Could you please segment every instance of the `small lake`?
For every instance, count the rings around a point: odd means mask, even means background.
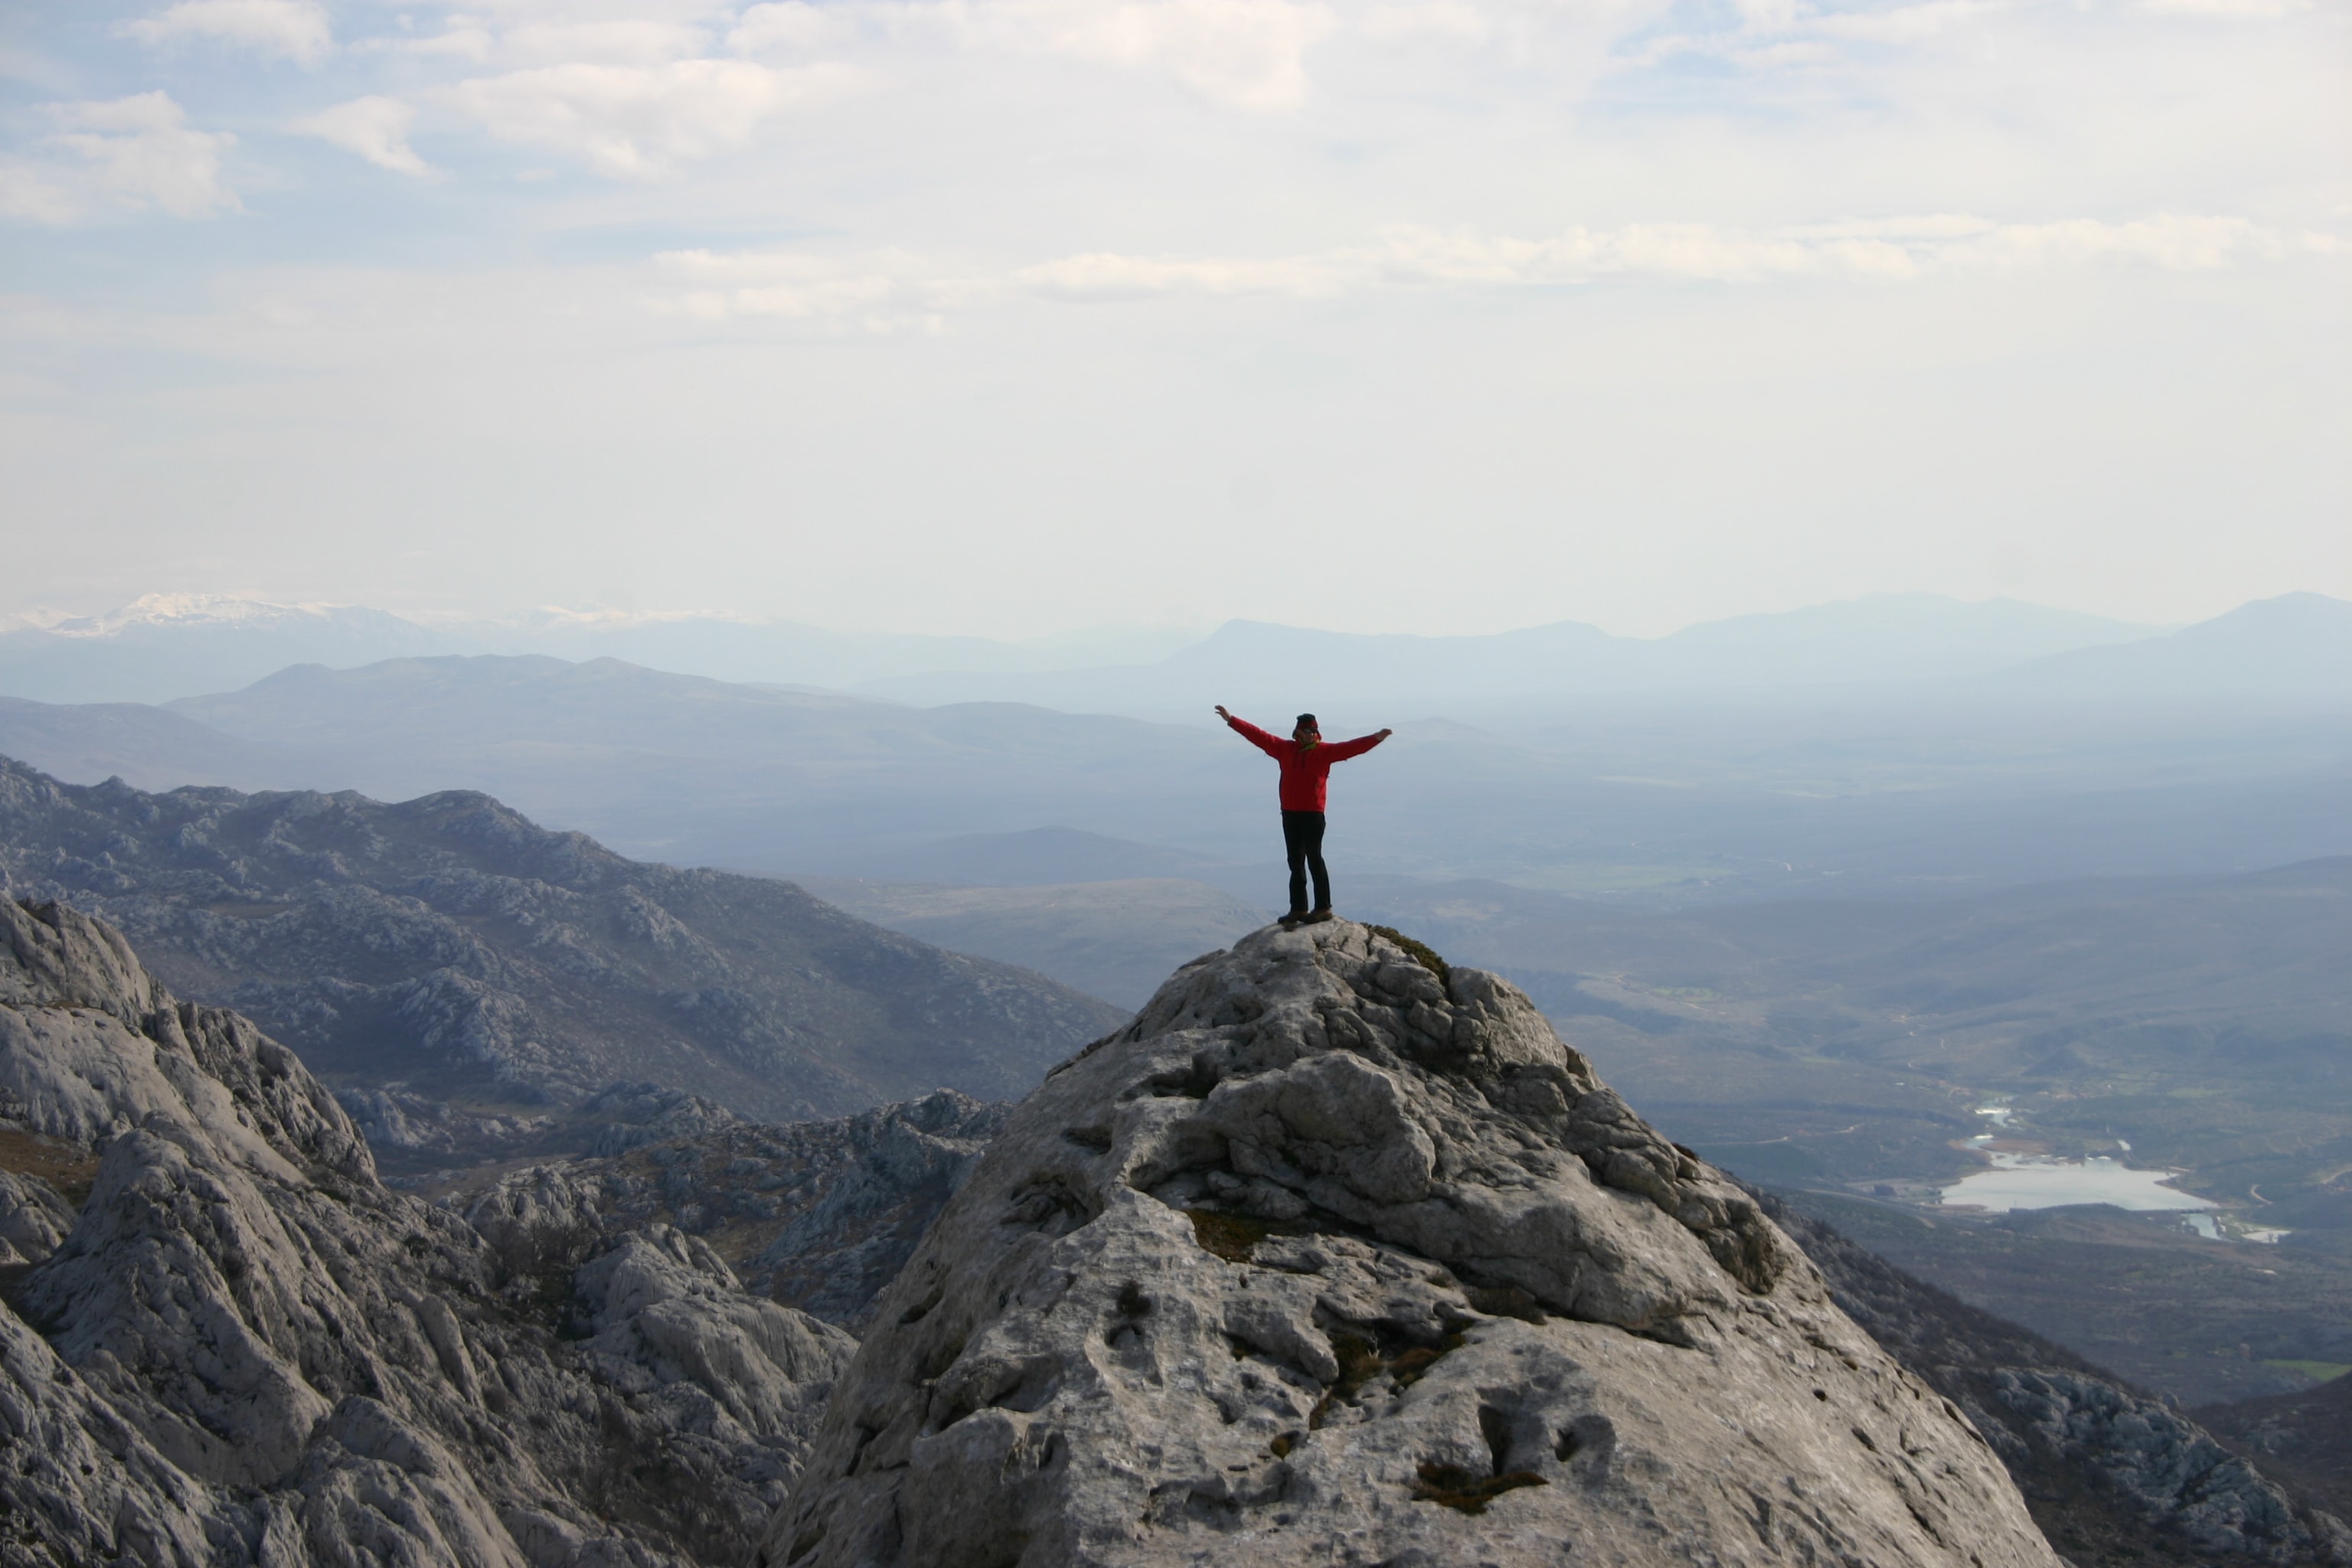
[[[2128,1211],[2210,1210],[2213,1204],[2162,1184],[2178,1173],[2132,1169],[2109,1157],[2071,1160],[1985,1151],[1994,1168],[1968,1176],[1940,1191],[1941,1202],[1948,1206],[1968,1205],[1996,1212],[2105,1203]]]

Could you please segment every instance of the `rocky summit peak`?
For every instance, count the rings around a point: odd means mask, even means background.
[[[759,1559],[771,1568],[1233,1563],[1263,1551],[1317,1564],[1725,1563],[2054,1564],[2010,1479],[1963,1415],[1890,1359],[1832,1304],[1816,1269],[1740,1189],[1643,1123],[1513,986],[1365,926],[1341,921],[1287,932],[1271,927],[1180,970],[1129,1025],[1061,1066],[1025,1100],[885,1296]]]

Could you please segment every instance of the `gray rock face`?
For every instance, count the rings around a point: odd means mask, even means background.
[[[2293,1482],[2318,1506],[2330,1511],[2340,1527],[2352,1516],[2352,1383],[2339,1377],[2312,1389],[2233,1405],[2207,1407],[2196,1413],[2200,1422],[2241,1453],[2256,1458],[2264,1471]],[[2347,1561],[2352,1561],[2352,1526],[2344,1529]]]
[[[651,1079],[772,1121],[843,1114],[948,1086],[990,1097],[1023,1093],[1054,1060],[1122,1021],[1121,1011],[1023,970],[954,954],[859,921],[783,882],[632,862],[578,834],[545,831],[488,796],[455,791],[390,805],[349,794],[246,794],[209,787],[149,795],[119,783],[73,787],[0,758],[0,889],[15,899],[64,900],[111,921],[180,994],[240,1009],[341,1089],[394,1091],[352,1104],[388,1157],[491,1149],[547,1107],[571,1107],[616,1080]]]
[[[1642,1124],[1507,984],[1472,970],[1439,973],[1366,927],[1341,922],[1259,934],[1178,973],[1127,1029],[1071,1059],[1024,1101],[887,1292],[759,1561],[792,1568],[1207,1563],[1270,1552],[1319,1564],[1813,1563],[2051,1565],[2055,1562],[1996,1457],[1956,1408],[1897,1365],[1831,1303],[1820,1275],[1743,1193]]]
[[[2311,1561],[2315,1540],[2283,1491],[2193,1423],[2152,1399],[2134,1394],[2104,1379],[2057,1369],[2003,1369],[1995,1375],[1999,1399],[2053,1448],[2102,1472],[2120,1490],[2206,1551],[2268,1563]]]
[[[0,1190],[0,1235],[34,1263],[0,1311],[0,1563],[187,1564],[444,1563],[541,1568],[740,1558],[781,1500],[850,1342],[821,1321],[745,1295],[709,1250],[667,1230],[609,1237],[585,1268],[519,1268],[455,1215],[384,1188],[353,1122],[298,1058],[236,1014],[177,1002],[146,973],[118,934],[68,908],[0,906],[0,1157],[68,1147],[97,1157],[88,1194],[78,1205],[37,1172],[17,1168]]]
[[[35,1175],[0,1169],[0,1266],[37,1264],[51,1255],[71,1229],[75,1210],[47,1182]]]
[[[845,1118],[788,1125],[746,1123],[707,1101],[640,1085],[618,1087],[586,1102],[581,1111],[611,1117],[590,1156],[506,1173],[467,1200],[467,1218],[517,1268],[543,1269],[583,1259],[624,1232],[668,1225],[707,1241],[730,1261],[751,1290],[856,1331],[863,1328],[875,1299],[898,1273],[929,1223],[967,1175],[1010,1110],[949,1091]]]

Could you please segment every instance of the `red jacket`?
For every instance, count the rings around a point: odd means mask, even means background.
[[[1334,763],[1365,753],[1381,742],[1382,736],[1377,733],[1341,742],[1318,742],[1308,745],[1270,732],[1236,717],[1227,717],[1228,725],[1277,762],[1280,767],[1279,796],[1281,810],[1321,812],[1326,808],[1328,771]]]

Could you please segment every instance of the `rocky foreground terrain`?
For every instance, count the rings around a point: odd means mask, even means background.
[[[1507,986],[1348,924],[1256,936],[1180,973],[1131,1026],[1069,1062],[1017,1109],[946,1093],[824,1123],[760,1124],[677,1089],[622,1085],[581,1102],[572,1125],[602,1127],[579,1156],[506,1172],[436,1203],[383,1185],[357,1124],[294,1056],[234,1014],[174,1000],[112,931],[64,907],[0,904],[0,1563],[919,1563],[1230,1562],[1270,1545],[1328,1563],[1555,1562],[1564,1539],[1643,1562],[2053,1563],[2037,1519],[2075,1563],[2352,1563],[2343,1538],[2180,1416],[1736,1187],[1648,1131]]]
[[[173,1564],[424,1563],[550,1568],[736,1561],[780,1499],[853,1341],[819,1319],[747,1295],[708,1244],[666,1226],[605,1237],[582,1266],[551,1273],[491,1243],[456,1214],[383,1186],[357,1128],[297,1057],[236,1014],[178,1001],[145,971],[118,933],[66,907],[0,901],[0,1106],[12,1157],[0,1228],[15,1258],[0,1322],[0,1563]]]
[[[445,1141],[479,1152],[615,1082],[652,1078],[774,1121],[844,1113],[946,1086],[991,1099],[1024,1093],[1048,1066],[1120,1021],[1121,1011],[1028,972],[937,949],[856,919],[783,882],[628,861],[580,835],[545,831],[488,796],[455,791],[390,805],[351,794],[245,794],[211,787],[148,795],[119,783],[70,786],[0,758],[0,890],[16,899],[62,900],[107,920],[132,940],[145,963],[179,994],[243,1011],[337,1089],[385,1091],[467,1114],[429,1111]]]

